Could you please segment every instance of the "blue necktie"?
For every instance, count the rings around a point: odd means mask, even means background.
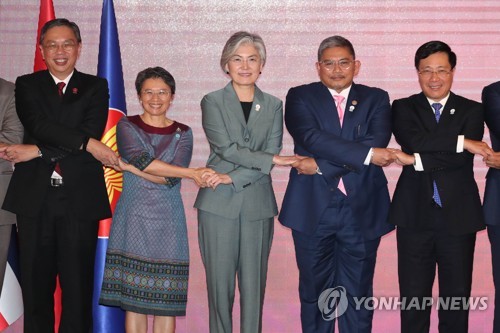
[[[442,207],[442,205],[440,197],[438,191],[437,186],[435,181],[433,181],[433,199],[436,203],[438,206]],[[440,110],[442,108],[442,104],[440,103],[433,103],[432,106],[435,112],[435,116],[436,122],[439,122],[440,116],[441,115]]]

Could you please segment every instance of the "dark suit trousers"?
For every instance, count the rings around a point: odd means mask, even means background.
[[[441,209],[431,206],[432,218],[435,228],[427,230],[419,230],[401,227],[397,227],[398,270],[401,300],[416,297],[420,300],[419,304],[423,304],[422,297],[432,297],[432,291],[437,264],[439,284],[439,297],[445,298],[450,297],[469,297],[471,290],[473,261],[476,233],[460,235],[451,235],[445,230]],[[401,333],[422,333],[429,332],[430,326],[430,314],[432,306],[436,307],[437,300],[434,300],[434,305],[430,305],[422,309],[418,309],[414,306],[401,311]],[[441,307],[438,311],[440,333],[463,333],[468,332],[468,309],[450,310]]]
[[[18,219],[21,271],[21,285],[23,293],[24,309],[24,333],[43,333],[54,332],[54,300],[53,296],[56,284],[56,277],[59,273],[62,296],[62,312],[59,333],[90,332],[92,325],[92,298],[95,251],[97,238],[98,221],[88,221],[77,216],[69,209],[68,201],[64,187],[50,187],[44,202],[41,214],[35,218],[18,215]]]
[[[302,332],[307,333],[330,333],[334,332],[335,317],[326,315],[332,311],[331,303],[321,311],[318,306],[318,301],[322,293],[329,288],[344,287],[348,305],[346,311],[338,317],[339,323],[339,332],[344,333],[356,332],[361,333],[371,333],[373,311],[362,307],[357,311],[353,297],[371,297],[373,293],[373,280],[377,249],[381,239],[365,240],[359,227],[354,223],[350,207],[344,195],[338,189],[333,196],[331,203],[324,213],[314,234],[310,235],[293,231],[297,263],[299,270],[299,293],[301,304],[301,312]]]
[[[493,278],[495,289],[495,301],[494,316],[493,333],[500,333],[500,226],[496,225],[488,225],[487,227],[488,235],[491,246],[492,267],[493,273]]]

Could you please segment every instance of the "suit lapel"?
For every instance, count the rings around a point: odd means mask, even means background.
[[[47,69],[43,74],[39,83],[40,87],[39,88],[42,93],[49,101],[50,105],[60,105],[61,100],[58,94],[58,90],[54,80],[50,74],[50,73]],[[59,108],[52,108],[50,111],[56,114],[59,112]]]
[[[79,88],[80,84],[80,78],[79,74],[76,69],[75,69],[73,74],[69,82],[64,95],[63,97],[63,101],[65,104],[68,103],[72,102],[74,100],[78,97]]]
[[[417,112],[419,117],[426,128],[430,129],[434,129],[438,125],[435,118],[434,111],[430,105],[426,97],[422,91],[421,93],[416,96],[415,103],[415,112]],[[440,120],[441,123],[441,117]]]
[[[255,87],[254,98],[247,125],[250,129],[257,122],[259,118],[262,113],[263,112],[270,111],[265,109],[267,107],[264,103],[264,95],[262,91],[256,86]]]
[[[247,124],[244,117],[242,108],[239,100],[235,92],[231,82],[229,82],[224,89],[223,96],[224,102],[223,100],[224,106],[223,110],[228,117],[237,119],[246,128]]]
[[[439,123],[441,125],[445,125],[445,126],[451,122],[453,117],[459,110],[458,106],[459,106],[456,101],[456,95],[450,91],[450,95],[442,111],[441,117]]]
[[[340,122],[338,116],[335,102],[329,90],[323,83],[319,82],[318,85],[319,85],[315,95],[312,97],[312,102],[318,106],[312,109],[317,110],[317,115],[320,119],[320,125],[329,131],[336,134],[340,134],[341,130]]]
[[[359,125],[359,121],[355,121],[361,114],[365,112],[363,106],[366,101],[362,101],[362,96],[360,96],[356,84],[353,83],[351,87],[345,108],[344,113],[342,129],[342,137],[351,139],[355,132],[353,127]]]

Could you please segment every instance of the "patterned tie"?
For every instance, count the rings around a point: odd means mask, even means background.
[[[63,82],[59,82],[58,84],[57,82],[58,93],[60,97],[62,97],[64,93],[63,94],[63,90],[66,84]]]
[[[435,201],[438,206],[442,207],[442,203],[438,192],[437,185],[435,181],[433,181],[433,200]],[[442,104],[440,103],[433,103],[432,106],[435,112],[435,116],[436,122],[440,122],[439,121],[441,115],[440,110],[442,108]]]
[[[344,111],[342,107],[342,103],[345,99],[346,98],[340,95],[335,95],[333,96],[334,98],[336,103],[338,115],[340,123],[341,128],[342,127],[343,121]],[[341,177],[338,185],[338,189],[345,195],[347,195],[346,190]]]

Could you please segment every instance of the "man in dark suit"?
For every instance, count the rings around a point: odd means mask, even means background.
[[[491,246],[493,277],[495,288],[495,303],[493,333],[500,333],[500,217],[500,118],[500,81],[484,87],[482,94],[482,99],[484,110],[484,115],[485,121],[488,127],[492,146],[494,152],[484,159],[486,165],[490,167],[486,177],[486,186],[484,195],[483,210],[485,217],[485,221]]]
[[[5,80],[0,78],[0,148],[13,144],[21,143],[23,135],[23,127],[17,115],[15,107],[14,88],[14,84]],[[1,295],[6,267],[8,251],[11,237],[12,225],[15,224],[15,215],[10,212],[0,209],[0,295]],[[0,202],[3,202],[12,174],[13,170],[11,161],[0,159]],[[0,151],[0,158],[3,156]]]
[[[387,220],[390,202],[386,178],[381,166],[389,165],[394,159],[393,153],[385,148],[390,139],[391,133],[389,95],[383,90],[353,83],[354,76],[358,74],[360,66],[351,43],[343,37],[335,36],[326,39],[320,44],[316,66],[321,81],[289,89],[286,99],[285,124],[294,141],[296,154],[307,157],[293,164],[279,219],[282,224],[292,229],[298,267],[300,272],[299,291],[301,306],[302,332],[333,333],[335,317],[339,315],[339,332],[371,332],[373,311],[363,308],[356,311],[353,297],[372,297],[373,276],[380,237],[393,229]]]
[[[477,230],[485,229],[478,188],[474,179],[473,160],[475,152],[486,157],[492,151],[482,140],[484,128],[482,104],[454,94],[451,90],[456,62],[456,55],[447,44],[439,41],[432,41],[422,45],[416,52],[415,64],[422,93],[392,102],[393,130],[396,140],[401,146],[403,152],[396,152],[399,164],[405,165],[398,181],[391,206],[390,221],[397,226],[398,268],[401,299],[406,299],[401,308],[401,332],[429,332],[431,306],[422,306],[425,297],[431,297],[437,264],[439,281],[439,294],[444,305],[454,297],[470,297],[474,249]],[[460,310],[449,310],[445,307],[439,308],[439,332],[459,333],[468,331],[468,311],[460,305]],[[419,306],[408,306],[417,299]]]
[[[75,65],[81,50],[81,39],[79,29],[76,24],[65,19],[56,19],[46,23],[42,29],[39,44],[48,70],[17,77],[15,95],[17,112],[25,130],[24,145],[12,145],[5,149],[6,157],[17,164],[2,208],[17,214],[19,235],[21,267],[21,283],[24,305],[24,332],[52,332],[54,326],[53,295],[58,274],[62,291],[62,312],[59,332],[89,332],[92,322],[92,310],[93,268],[98,225],[98,221],[111,215],[105,184],[102,164],[114,165],[119,162],[114,152],[99,141],[106,124],[108,108],[108,89],[106,80],[76,71]]]

